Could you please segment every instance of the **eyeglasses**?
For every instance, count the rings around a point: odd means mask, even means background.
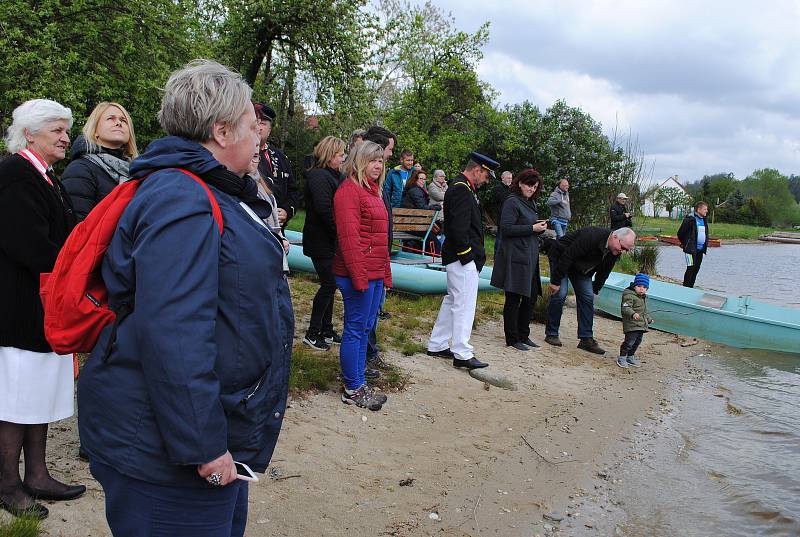
[[[621,251],[626,253],[631,251],[631,248],[624,246],[618,236],[615,235],[615,237],[617,241],[619,244]]]

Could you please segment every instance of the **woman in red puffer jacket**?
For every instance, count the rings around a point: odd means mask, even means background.
[[[340,348],[340,361],[344,385],[342,402],[378,411],[386,401],[386,396],[375,392],[373,388],[366,384],[364,375],[368,335],[374,322],[384,289],[392,286],[388,242],[388,214],[380,193],[385,174],[383,148],[375,143],[364,141],[354,149],[344,166],[347,177],[334,195],[334,213],[338,242],[333,263],[333,271],[344,302],[344,326]]]

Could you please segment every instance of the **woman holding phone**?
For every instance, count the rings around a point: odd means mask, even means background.
[[[538,220],[538,207],[534,197],[541,190],[542,180],[540,174],[534,169],[529,168],[524,170],[515,176],[510,187],[510,195],[503,204],[498,229],[498,233],[501,240],[495,261],[491,281],[492,286],[505,290],[505,300],[503,316],[506,344],[520,351],[525,351],[539,346],[530,339],[530,324],[533,306],[538,296],[542,295],[539,265],[539,235],[544,232],[547,226],[546,220]]]
[[[280,240],[262,220],[269,214],[253,180],[246,176],[259,141],[250,88],[239,75],[213,61],[196,60],[168,77],[158,117],[167,137],[151,142],[145,153],[131,164],[131,177],[144,179],[123,214],[103,260],[102,273],[112,307],[127,305],[130,314],[104,329],[78,380],[79,434],[90,461],[90,471],[103,488],[107,522],[115,536],[240,537],[245,533],[249,489],[234,461],[244,463],[259,473],[267,468],[280,432],[286,403],[294,321]]]

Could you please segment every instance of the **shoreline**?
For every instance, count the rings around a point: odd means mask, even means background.
[[[250,490],[250,509],[247,536],[353,535],[475,535],[492,530],[501,535],[530,537],[535,534],[592,532],[606,524],[602,513],[579,514],[576,502],[595,490],[599,475],[624,457],[626,442],[640,421],[658,410],[672,379],[688,370],[687,360],[699,347],[682,347],[685,338],[655,331],[648,332],[639,354],[644,367],[634,370],[619,369],[612,360],[622,336],[620,322],[595,316],[595,337],[609,352],[602,358],[576,349],[574,307],[564,311],[561,346],[522,352],[504,346],[500,321],[482,323],[472,334],[477,356],[491,363],[490,369],[514,381],[516,392],[489,386],[452,367],[449,361],[421,354],[405,357],[393,350],[384,357],[411,376],[405,391],[391,394],[384,410],[375,413],[341,404],[337,391],[327,391],[292,400],[269,471]],[[47,504],[52,514],[42,525],[44,535],[102,537],[110,535],[105,520],[101,488],[88,474],[88,464],[78,460],[76,417],[51,425],[47,460],[57,477],[87,485],[88,493],[76,501]],[[543,325],[534,324],[532,337],[539,343],[543,338]],[[430,321],[420,327],[420,342],[428,334]],[[542,519],[546,513],[556,513],[561,522]]]

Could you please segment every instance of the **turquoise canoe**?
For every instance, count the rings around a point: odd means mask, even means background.
[[[648,307],[655,321],[652,328],[672,333],[704,339],[739,348],[753,348],[800,354],[800,309],[791,309],[753,300],[747,295],[738,297],[681,286],[651,279],[648,294]],[[632,275],[612,272],[595,301],[595,308],[619,318],[622,293],[632,282]]]
[[[415,294],[447,294],[446,272],[440,261],[429,256],[424,256],[408,252],[394,252],[392,258],[392,277],[394,289]],[[293,243],[288,255],[288,262],[290,269],[298,271],[311,273],[315,272],[311,259],[303,254],[301,243],[302,233],[294,231],[286,231],[287,238]],[[479,291],[500,291],[490,285],[491,267],[484,267],[480,274]]]

